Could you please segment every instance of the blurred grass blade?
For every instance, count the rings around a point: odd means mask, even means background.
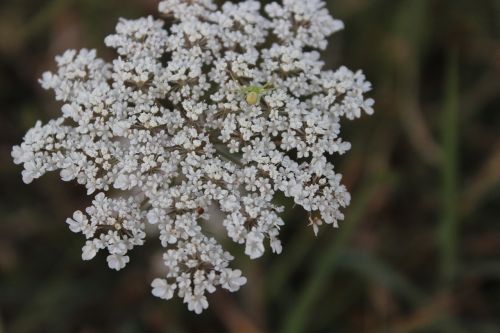
[[[52,0],[47,3],[35,16],[30,19],[24,28],[23,33],[25,38],[31,38],[35,34],[40,32],[44,28],[54,21],[54,17],[55,17],[73,0]]]
[[[430,1],[426,0],[409,0],[400,2],[398,6],[393,24],[392,33],[400,51],[396,55],[395,60],[398,64],[395,69],[397,86],[395,90],[401,122],[410,143],[423,160],[432,166],[439,167],[440,153],[440,147],[433,136],[428,123],[423,113],[420,98],[421,64],[422,55],[427,46],[431,24],[429,20]]]
[[[419,306],[426,300],[427,296],[417,287],[407,280],[404,276],[382,261],[371,254],[356,250],[349,250],[344,253],[339,260],[337,265],[339,269],[349,270],[360,274],[372,282],[376,282],[388,289],[398,296],[414,306]]]
[[[441,276],[441,281],[444,286],[448,286],[455,275],[457,268],[457,252],[458,224],[457,205],[458,191],[457,187],[458,169],[458,120],[459,98],[458,57],[455,51],[449,56],[445,87],[445,93],[443,107],[442,130],[442,140],[443,154],[441,171],[442,181],[442,207],[440,227],[438,229],[438,237],[440,260],[439,264]]]
[[[464,265],[460,270],[461,275],[465,277],[471,277],[485,279],[489,279],[500,280],[500,260],[493,260],[491,261],[485,261],[467,265],[467,266]]]
[[[293,272],[307,256],[310,250],[311,244],[314,238],[303,232],[299,232],[288,244],[297,244],[297,246],[291,246],[289,251],[285,252],[280,259],[275,262],[277,263],[270,267],[267,276],[268,281],[267,283],[267,292],[270,298],[274,299],[280,295],[283,291],[284,286],[287,286],[287,280]]]
[[[306,283],[296,302],[294,302],[290,311],[285,320],[281,330],[282,333],[292,333],[303,332],[309,317],[309,312],[312,306],[321,293],[342,252],[362,219],[368,204],[376,191],[376,185],[380,182],[374,182],[366,186],[360,193],[355,194],[355,201],[346,215],[347,219],[339,230],[339,234],[332,243],[327,246],[322,252],[324,255],[320,257],[316,266],[312,272],[309,279]]]

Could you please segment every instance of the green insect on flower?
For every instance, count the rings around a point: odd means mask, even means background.
[[[263,95],[273,90],[274,88],[271,84],[267,83],[263,86],[255,85],[251,85],[246,87],[242,87],[239,91],[244,94],[245,94],[245,98],[246,102],[250,105],[256,105],[260,103],[260,100]]]

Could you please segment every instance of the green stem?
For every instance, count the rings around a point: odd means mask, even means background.
[[[438,229],[438,237],[440,257],[440,264],[441,281],[445,287],[449,287],[450,283],[454,277],[457,270],[457,251],[458,229],[457,200],[458,188],[458,123],[459,95],[458,60],[457,55],[454,51],[450,56],[449,60],[445,85],[445,96],[443,109],[442,128],[442,138],[443,156],[441,168],[442,185],[442,207],[440,227]]]

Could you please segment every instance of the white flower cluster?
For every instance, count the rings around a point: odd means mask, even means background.
[[[119,20],[115,34],[105,38],[105,44],[117,50],[118,58],[109,63],[96,57],[95,50],[68,51],[57,58],[58,73],[45,73],[40,81],[43,87],[54,91],[56,99],[63,102],[61,117],[44,125],[39,122],[26,135],[22,144],[13,148],[14,162],[24,166],[23,179],[27,184],[49,171],[59,170],[63,181],[75,180],[86,187],[88,194],[97,193],[91,207],[67,220],[71,231],[84,234],[86,241],[81,253],[84,260],[92,259],[99,250],[107,250],[109,268],[120,270],[129,262],[128,251],[144,243],[147,234],[157,234],[164,250],[165,275],[152,281],[152,294],[168,300],[176,294],[197,314],[208,307],[206,295],[219,286],[233,292],[247,282],[239,270],[228,267],[233,257],[207,232],[215,222],[214,213],[230,239],[244,246],[246,254],[252,259],[263,256],[267,242],[273,252],[280,253],[282,249],[278,236],[283,222],[279,214],[284,210],[273,201],[278,191],[308,212],[315,233],[321,223],[335,225],[344,218],[341,209],[349,204],[350,196],[327,156],[346,153],[351,145],[340,138],[340,121],[372,113],[373,100],[363,98],[370,86],[361,72],[353,72],[344,67],[335,71],[325,70],[318,51],[326,48],[328,36],[343,28],[343,23],[330,17],[322,0],[285,0],[262,7],[258,1],[248,0],[237,4],[226,2],[220,9],[209,0],[165,0],[158,5],[163,21],[149,17],[136,20]]]

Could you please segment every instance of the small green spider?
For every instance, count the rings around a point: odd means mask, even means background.
[[[246,87],[242,87],[239,91],[245,94],[246,95],[245,99],[248,104],[251,105],[255,105],[259,103],[262,96],[263,95],[275,89],[270,83],[267,83],[263,86],[255,85],[251,85]]]

